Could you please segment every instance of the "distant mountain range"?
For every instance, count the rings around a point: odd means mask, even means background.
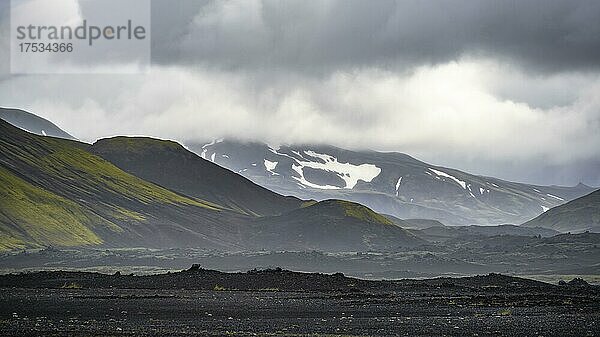
[[[188,144],[189,148],[204,158],[240,174],[258,184],[281,194],[307,199],[323,200],[332,198],[354,201],[365,205],[380,213],[404,219],[409,218],[432,219],[451,225],[482,225],[519,224],[527,221],[552,208],[591,192],[593,188],[580,184],[574,187],[542,186],[511,182],[495,178],[479,176],[448,168],[425,163],[402,153],[385,153],[370,151],[351,151],[329,146],[319,146],[301,145],[273,147],[263,143],[248,143],[232,141],[215,141],[208,144]]]
[[[0,119],[4,120],[13,125],[32,133],[40,135],[49,136],[67,139],[75,140],[75,138],[55,125],[55,124],[45,119],[28,112],[18,109],[0,108]]]
[[[508,236],[535,237],[533,236],[546,237],[552,237],[561,233],[555,230],[542,227],[526,227],[514,225],[500,225],[498,226],[434,226],[418,230],[410,230],[413,234],[432,242],[445,242],[449,240],[453,240],[469,241],[472,239],[483,237]]]

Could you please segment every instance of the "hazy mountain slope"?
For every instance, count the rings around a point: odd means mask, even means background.
[[[237,215],[231,212],[220,211],[218,207],[207,202],[182,196],[129,174],[84,149],[87,145],[61,139],[33,135],[0,120],[0,167],[3,179],[0,224],[3,247],[12,247],[25,242],[25,246],[97,244],[101,242],[113,246],[181,247],[186,246],[213,248],[237,248],[239,240],[237,226]]]
[[[301,207],[302,201],[294,197],[284,197],[268,190],[239,175],[203,159],[174,142],[145,138],[116,137],[116,138],[98,140],[89,151],[100,156],[122,169],[143,179],[186,195],[213,202],[250,215],[274,215]]]
[[[579,198],[557,207],[551,209],[539,216],[523,224],[523,226],[532,227],[538,226],[550,228],[564,232],[580,232],[587,231],[600,232],[600,189],[585,196]]]
[[[267,247],[277,250],[315,250],[338,251],[363,251],[371,249],[378,250],[386,249],[393,250],[402,247],[412,247],[425,242],[392,222],[383,216],[374,212],[366,207],[355,203],[337,200],[325,200],[290,212],[282,215],[255,219],[249,232],[249,240],[255,249],[261,249]]]
[[[497,226],[437,226],[416,230],[409,230],[414,234],[429,241],[436,242],[445,242],[453,239],[458,242],[468,242],[476,238],[484,237],[503,236],[528,237],[551,237],[561,232],[541,227],[531,227],[531,228],[514,225],[499,225]]]
[[[351,151],[328,146],[315,146],[303,145],[274,148],[262,143],[245,143],[230,141],[215,141],[205,145],[189,144],[191,149],[205,158],[241,174],[258,184],[281,194],[292,195],[305,199],[340,199],[358,202],[378,212],[404,219],[410,218],[433,219],[451,225],[522,223],[540,214],[544,211],[591,192],[593,188],[583,185],[572,187],[539,186],[510,182],[490,177],[477,176],[453,169],[428,164],[401,153],[382,153],[371,151]]]
[[[43,118],[25,111],[17,109],[0,108],[0,118],[15,126],[35,134],[74,140],[75,138],[61,129],[53,123]]]

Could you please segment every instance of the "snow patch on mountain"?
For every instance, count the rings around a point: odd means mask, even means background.
[[[292,177],[296,180],[302,185],[305,187],[309,187],[321,189],[340,189],[340,187],[328,185],[320,185],[312,183],[305,179],[302,165],[298,165],[292,164],[292,169],[296,172],[297,172],[300,177]]]
[[[273,171],[276,167],[278,164],[278,162],[273,162],[266,159],[265,158],[264,163],[265,169],[273,175],[278,175],[280,174]]]
[[[472,193],[471,184],[467,184],[467,186],[469,193],[471,197],[476,198],[474,194]]]
[[[403,177],[399,177],[398,181],[397,182],[395,188],[397,198],[399,195],[399,188],[401,184],[402,178]]]
[[[292,156],[269,147],[268,150],[274,154],[292,159],[296,163],[292,163],[292,169],[299,175],[291,177],[306,187],[310,187],[320,189],[351,189],[355,187],[359,180],[370,182],[381,173],[381,168],[371,164],[364,164],[356,165],[349,163],[339,162],[337,158],[327,154],[323,154],[308,150],[303,152],[290,150],[296,157]],[[303,170],[305,166],[314,169],[321,170],[334,173],[344,180],[346,186],[342,187],[327,185],[321,185],[310,182],[305,178]],[[315,159],[319,159],[322,161],[311,161],[309,157]]]
[[[202,149],[201,155],[200,153],[201,158],[205,159],[207,158],[207,154],[208,148],[218,143],[224,142],[223,141],[223,139],[215,139],[217,140],[213,140],[209,143],[205,144],[201,147]],[[214,157],[214,152],[213,154],[213,159]],[[214,159],[211,160],[214,162]]]
[[[466,190],[467,188],[467,183],[455,177],[444,172],[430,168],[428,169],[438,176],[448,178],[454,181],[458,184],[464,189]]]
[[[338,175],[345,181],[345,189],[353,189],[359,180],[370,182],[381,173],[381,168],[378,167],[372,164],[366,164],[356,165],[349,163],[343,163],[338,161],[338,159],[330,155],[317,153],[313,151],[304,151],[304,153],[311,157],[322,159],[325,163],[310,161],[296,161],[303,167],[308,167],[336,173]]]
[[[296,159],[285,153],[278,152],[280,151],[275,149],[268,147],[268,150],[272,153],[279,156],[283,156],[289,158],[293,160],[297,160]],[[298,156],[300,156],[299,153]],[[293,150],[292,152],[294,152]]]
[[[300,158],[305,159],[302,154],[298,151],[296,151],[292,150],[291,152],[296,155],[296,156]]]
[[[566,201],[562,198],[551,194],[545,194],[550,197],[561,201]]]

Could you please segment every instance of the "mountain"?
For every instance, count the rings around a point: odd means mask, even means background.
[[[200,158],[175,143],[143,138],[118,138],[100,141],[92,146],[80,142],[34,135],[0,120],[0,250],[6,250],[52,246],[65,247],[98,246],[102,247],[195,248],[234,251],[259,248],[264,249],[299,250],[308,249],[341,251],[373,249],[378,250],[417,245],[423,241],[364,206],[344,201],[304,202],[274,194],[233,173]],[[123,170],[94,153],[102,154],[128,169],[155,181],[151,182]],[[261,217],[258,213],[270,214]],[[155,160],[153,169],[151,158]]]
[[[571,201],[563,205],[551,209],[539,216],[523,224],[523,226],[530,227],[540,226],[557,230],[564,232],[581,232],[588,231],[600,233],[600,189],[589,194]]]
[[[56,138],[33,135],[0,120],[0,249],[10,249],[26,247],[103,245],[122,247],[194,247],[231,249],[239,247],[238,214],[227,211],[212,203],[178,194],[127,173],[101,158],[89,153],[87,144]]]
[[[38,116],[22,110],[14,109],[0,108],[0,118],[13,125],[34,134],[54,137],[75,140],[75,138],[55,125],[51,122]]]
[[[182,194],[211,202],[248,215],[271,215],[280,214],[300,207],[302,203],[300,199],[292,197],[284,197],[262,187],[239,175],[201,158],[176,142],[145,138],[116,137],[97,141],[90,149],[91,153],[95,154],[109,161],[125,171],[141,178]]]
[[[295,145],[275,148],[263,143],[247,143],[221,140],[205,144],[188,144],[190,149],[207,159],[242,175],[258,184],[281,194],[316,200],[336,199],[349,200],[365,205],[377,212],[403,219],[417,218],[437,220],[449,225],[494,225],[510,223],[519,224],[535,217],[549,209],[591,192],[592,188],[581,184],[575,187],[539,186],[512,182],[490,177],[479,176],[452,169],[425,163],[402,153],[384,153],[372,151],[351,151],[329,146]]]
[[[293,197],[284,197],[259,186],[247,179],[200,157],[174,142],[145,138],[116,137],[97,141],[90,149],[91,152],[109,161],[129,173],[180,193],[212,202],[252,217],[245,229],[245,246],[254,249],[301,250],[323,250],[328,251],[349,250],[390,249],[402,246],[412,246],[424,242],[391,222],[384,217],[361,205],[337,200],[329,200],[317,203],[304,201]]]
[[[336,200],[326,200],[321,202],[309,203],[301,208],[282,215],[256,219],[252,224],[252,228],[249,232],[249,241],[255,249],[270,247],[276,250],[291,250],[308,251],[312,250],[343,251],[392,250],[402,247],[412,247],[427,242],[396,225],[392,221],[364,206],[352,202]]]

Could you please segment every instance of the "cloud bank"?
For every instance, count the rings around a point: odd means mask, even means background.
[[[50,119],[81,139],[88,141],[117,134],[148,135],[191,143],[222,137],[278,143],[326,143],[349,148],[404,152],[430,162],[508,179],[547,184],[574,184],[580,181],[600,186],[600,34],[600,3],[592,1],[526,1],[486,2],[460,1],[180,1],[153,1],[153,70],[143,75],[3,76],[0,81],[0,105],[22,107]]]

